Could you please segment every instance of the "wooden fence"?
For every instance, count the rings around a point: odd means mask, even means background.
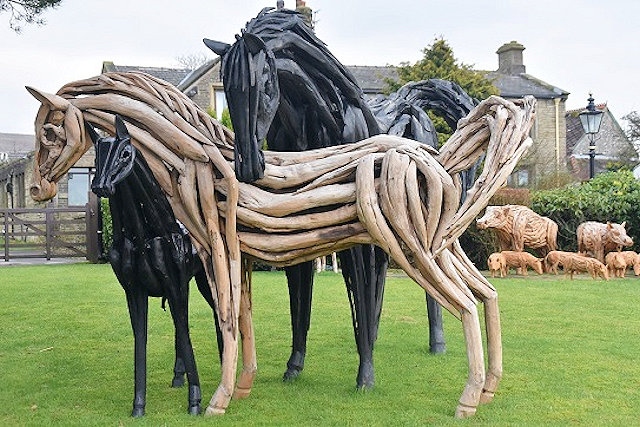
[[[27,209],[23,208],[13,209],[0,209],[0,241],[5,261],[20,258],[47,258],[85,257],[92,262],[96,262],[100,254],[99,231],[99,213],[96,208],[96,204],[90,203],[83,207]]]

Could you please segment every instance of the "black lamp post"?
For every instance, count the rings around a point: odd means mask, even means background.
[[[591,93],[589,95],[587,108],[579,113],[581,124],[584,131],[589,137],[589,151],[590,179],[594,177],[595,173],[595,136],[599,131],[603,115],[603,111],[599,110],[595,107],[594,100]]]

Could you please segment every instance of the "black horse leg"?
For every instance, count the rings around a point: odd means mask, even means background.
[[[203,267],[201,265],[200,268],[196,270],[195,278],[198,289],[211,308],[213,313],[215,327],[217,340],[218,353],[221,364],[222,362],[222,357],[224,346],[221,329],[219,324],[219,320],[215,309],[215,305],[206,275]]]
[[[344,278],[351,307],[354,333],[360,360],[357,378],[357,389],[363,389],[372,388],[375,381],[373,362],[373,349],[377,336],[378,327],[382,304],[386,272],[388,264],[388,256],[380,248],[370,245],[360,245],[339,253]]]
[[[429,351],[434,354],[444,354],[446,351],[446,347],[443,328],[442,307],[430,296],[426,293],[426,299],[427,313],[429,325]]]
[[[138,290],[137,292],[127,291],[126,294],[129,311],[134,337],[134,396],[132,414],[133,417],[140,417],[144,415],[146,402],[146,355],[147,331],[148,297],[145,292]]]
[[[174,341],[175,353],[174,374],[171,385],[172,388],[179,388],[183,386],[185,381],[185,377],[186,371],[185,364],[180,352],[180,340],[177,328],[174,331]]]
[[[170,310],[173,318],[177,339],[176,346],[183,361],[189,386],[189,403],[188,410],[191,415],[197,415],[200,413],[201,391],[194,353],[189,334],[188,319],[188,312],[184,304],[182,296],[176,299],[172,298],[169,299]]]
[[[309,329],[310,321],[313,280],[314,269],[312,260],[296,265],[285,268],[289,290],[292,333],[292,351],[289,359],[287,363],[287,369],[283,376],[283,380],[287,381],[295,379],[304,368],[304,362],[306,351],[307,334]]]

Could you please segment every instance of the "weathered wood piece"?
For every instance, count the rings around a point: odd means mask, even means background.
[[[589,221],[579,224],[576,231],[577,236],[578,252],[585,253],[590,253],[601,262],[605,261],[605,254],[611,251],[620,250],[624,247],[628,247],[633,245],[633,241],[627,234],[625,229],[626,221],[620,224],[608,222],[606,224],[593,221]]]
[[[540,250],[543,257],[549,252],[557,249],[557,238],[558,226],[553,220],[539,215],[527,207],[519,205],[505,205],[503,206],[488,206],[483,217],[477,220],[477,228],[482,229],[490,229],[494,230],[498,238],[501,251],[510,250],[522,252],[525,247]]]
[[[325,186],[321,177],[334,173],[323,168],[321,173],[291,187],[270,188],[267,179],[251,184],[239,184],[225,155],[233,144],[230,133],[195,107],[189,99],[166,83],[140,73],[113,73],[64,86],[56,95],[37,94],[43,102],[36,119],[36,134],[47,139],[46,125],[78,138],[67,151],[54,152],[39,144],[35,172],[38,184],[30,190],[34,199],[43,200],[55,195],[54,183],[73,163],[73,158],[87,149],[83,120],[58,121],[67,114],[80,118],[94,110],[91,100],[96,94],[120,92],[135,98],[140,88],[146,91],[153,103],[169,109],[209,140],[202,146],[208,160],[192,154],[200,151],[174,146],[176,141],[164,141],[165,136],[145,128],[146,124],[168,119],[161,108],[145,109],[146,113],[161,116],[141,121],[132,118],[131,103],[109,105],[109,114],[116,113],[124,117],[129,126],[137,127],[156,138],[156,145],[166,147],[185,162],[183,171],[163,161],[163,174],[172,177],[167,197],[176,216],[189,230],[204,266],[218,314],[224,342],[220,383],[207,408],[209,414],[224,413],[236,388],[234,381],[238,359],[238,332],[242,340],[243,369],[238,380],[239,397],[249,394],[256,369],[252,324],[248,257],[258,257],[276,265],[287,265],[324,255],[357,243],[372,243],[382,248],[424,289],[440,304],[462,321],[468,358],[469,377],[456,410],[456,417],[473,416],[479,403],[492,400],[502,374],[501,332],[496,291],[464,254],[457,239],[486,206],[491,196],[501,187],[531,143],[528,134],[533,121],[535,100],[530,97],[515,103],[493,96],[481,103],[459,124],[458,129],[438,154],[416,141],[384,135],[371,138],[366,150],[354,157],[334,156],[335,148],[318,149],[317,158],[333,159],[332,171],[340,171]],[[277,232],[243,220],[240,211],[253,211],[247,217],[293,219],[298,215],[345,209],[354,204],[358,216],[336,215],[336,222],[325,221],[324,225],[300,230],[295,227]],[[478,159],[485,151],[486,156],[482,173],[460,206],[461,187],[456,175]],[[484,302],[488,365],[485,370],[483,345],[477,303]],[[269,202],[277,197],[286,208],[281,209]],[[79,99],[84,110],[74,106]],[[370,146],[383,147],[371,153]],[[143,145],[133,137],[135,147]]]

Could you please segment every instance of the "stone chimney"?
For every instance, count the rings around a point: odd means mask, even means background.
[[[498,72],[505,74],[516,75],[514,74],[526,73],[526,69],[523,63],[523,56],[522,52],[525,48],[524,46],[516,41],[512,41],[501,46],[496,52],[499,57],[499,65]]]

